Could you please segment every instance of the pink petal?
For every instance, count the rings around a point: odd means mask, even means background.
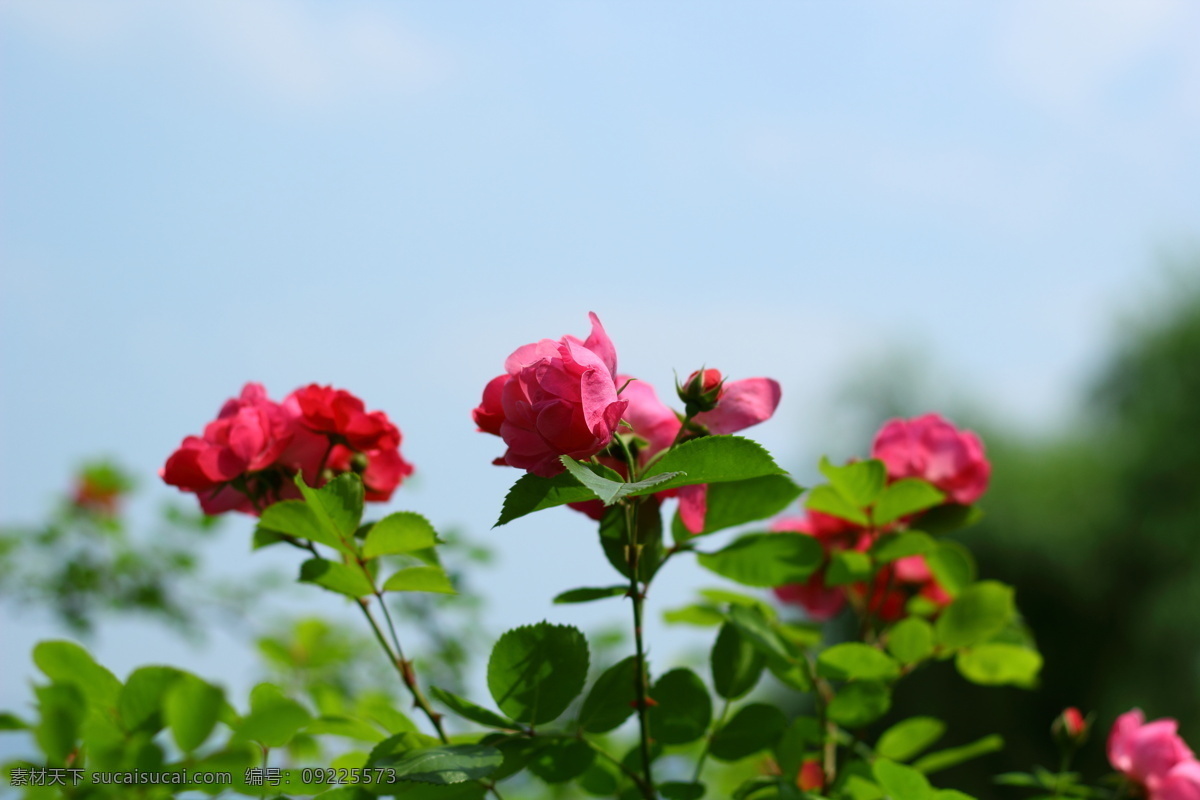
[[[693,534],[702,533],[704,529],[707,509],[707,485],[701,484],[681,487],[678,492],[680,518],[687,530]]]
[[[750,378],[726,384],[717,406],[713,410],[699,414],[693,419],[706,426],[712,434],[727,434],[739,431],[769,419],[777,408],[781,395],[780,385],[771,378]]]

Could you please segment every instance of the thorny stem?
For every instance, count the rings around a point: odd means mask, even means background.
[[[643,783],[639,786],[646,800],[655,800],[656,796],[652,774],[647,699],[647,677],[642,625],[643,609],[645,594],[639,584],[638,576],[641,545],[638,540],[638,510],[641,504],[638,500],[632,499],[625,502],[625,512],[627,539],[626,551],[630,574],[630,585],[629,594],[632,599],[635,646],[635,681],[636,701],[640,735],[640,750],[642,762]]]
[[[830,786],[834,783],[837,771],[837,743],[836,739],[837,729],[836,723],[828,718],[828,707],[834,696],[833,688],[825,679],[820,677],[810,656],[806,655],[804,662],[808,668],[808,674],[815,690],[819,725],[823,731],[822,768],[825,778],[825,785]]]

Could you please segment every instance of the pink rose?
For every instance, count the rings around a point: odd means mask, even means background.
[[[245,493],[230,485],[237,480],[253,493],[257,487],[266,495],[268,488],[260,474],[272,467],[293,439],[293,428],[290,416],[282,407],[268,399],[264,388],[258,383],[247,383],[240,396],[225,402],[216,419],[207,425],[202,436],[189,436],[169,458],[159,474],[166,483],[197,494],[205,514],[215,514],[230,510],[254,513],[254,504]]]
[[[792,532],[815,537],[822,545],[826,554],[825,562],[804,584],[793,584],[774,588],[774,592],[781,601],[803,607],[810,618],[819,621],[831,619],[841,612],[846,603],[846,595],[843,587],[826,587],[824,582],[830,556],[836,551],[856,548],[860,540],[861,528],[850,522],[817,511],[807,511],[803,517],[786,517],[775,520],[769,529],[779,532]]]
[[[1200,763],[1195,760],[1189,759],[1180,762],[1170,769],[1163,778],[1157,789],[1151,792],[1151,800],[1200,800]]]
[[[951,502],[970,505],[986,491],[991,465],[986,459],[981,441],[972,431],[960,431],[938,414],[928,414],[911,420],[892,419],[877,433],[872,448],[872,456],[883,461],[892,480],[913,477],[925,480],[944,492]]]
[[[1112,766],[1132,780],[1146,787],[1153,795],[1174,768],[1181,763],[1193,761],[1193,753],[1178,735],[1176,719],[1165,718],[1146,723],[1141,709],[1134,709],[1117,718],[1111,730],[1107,745],[1108,758]],[[1173,791],[1183,791],[1193,772],[1188,770],[1172,783]]]
[[[480,406],[472,414],[481,431],[499,434],[507,446],[504,463],[548,478],[564,470],[558,458],[564,454],[580,460],[590,458],[608,445],[628,404],[617,395],[615,350],[595,313],[591,313],[592,330],[586,342],[569,335],[556,342],[546,339],[519,348],[505,360],[506,374],[490,381]]]

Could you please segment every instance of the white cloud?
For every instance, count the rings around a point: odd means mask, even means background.
[[[446,80],[453,65],[445,49],[407,28],[387,7],[364,4],[321,6],[283,0],[258,0],[251,2],[185,0],[166,4],[142,0],[121,0],[99,4],[79,0],[9,0],[0,7],[0,20],[9,30],[45,46],[90,59],[165,58],[189,70],[296,105],[320,105],[350,94],[420,91]]]

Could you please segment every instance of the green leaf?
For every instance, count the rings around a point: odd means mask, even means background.
[[[167,690],[184,674],[173,668],[158,666],[149,666],[140,668],[131,673],[120,693],[117,705],[124,729],[129,732],[142,731],[154,733],[163,728],[162,707]]]
[[[363,546],[363,554],[367,559],[383,555],[410,553],[435,546],[437,542],[436,533],[431,523],[423,516],[414,512],[397,512],[384,517],[370,528]]]
[[[561,455],[559,460],[573,477],[589,490],[606,506],[611,506],[624,497],[649,489],[683,474],[681,473],[666,473],[653,476],[645,480],[632,483],[627,483],[621,480],[619,474],[609,468],[604,468],[606,472],[616,476],[616,480],[604,476],[590,468],[591,466],[578,461],[566,455]]]
[[[913,765],[915,769],[927,774],[951,767],[969,760],[1001,750],[1004,746],[1004,741],[1001,736],[993,734],[963,746],[940,751],[924,756]]]
[[[852,462],[843,466],[835,466],[828,459],[823,457],[820,463],[820,470],[829,480],[831,485],[844,499],[857,508],[865,508],[873,503],[883,489],[887,474],[884,463],[876,459]]]
[[[224,691],[190,674],[182,673],[167,690],[163,704],[166,723],[177,746],[186,753],[192,752],[206,741],[218,720],[224,701]]]
[[[935,717],[919,716],[904,720],[892,726],[880,736],[875,748],[878,755],[891,760],[901,762],[909,761],[935,743],[945,732],[946,725]]]
[[[975,506],[952,504],[937,505],[927,511],[920,517],[920,528],[934,535],[941,535],[960,530],[978,523],[984,516],[982,510]]]
[[[518,479],[511,488],[505,498],[500,517],[493,527],[498,527],[533,512],[570,503],[594,500],[595,496],[591,490],[581,484],[571,473],[565,471],[551,478],[545,478],[529,473]],[[593,465],[586,465],[590,469],[608,469]],[[615,471],[607,470],[616,476]]]
[[[832,486],[827,484],[823,484],[811,489],[805,503],[806,508],[813,511],[817,511],[864,526],[869,525],[869,519],[863,510],[849,501]]]
[[[584,773],[594,762],[596,753],[586,741],[562,739],[545,742],[529,765],[529,770],[548,784],[556,784],[575,779]]]
[[[872,565],[871,558],[865,553],[853,550],[843,550],[834,553],[824,578],[825,585],[829,587],[841,586],[853,583],[866,581],[872,576]]]
[[[873,766],[873,773],[878,783],[893,800],[933,800],[933,789],[924,775],[916,769],[884,759],[878,759]]]
[[[748,693],[757,683],[765,666],[766,658],[756,647],[743,636],[732,622],[725,622],[719,632],[712,650],[710,659],[715,692],[724,699],[737,699]]]
[[[584,587],[562,592],[553,599],[554,604],[572,604],[590,602],[596,600],[626,595],[629,588],[626,584],[606,587]]]
[[[8,712],[0,712],[0,731],[9,731],[26,730],[30,729],[31,725],[20,718]]]
[[[655,487],[632,492],[634,496],[657,492],[686,485],[713,484],[754,479],[770,475],[786,475],[785,471],[777,465],[768,452],[754,441],[733,435],[714,435],[691,440],[665,451],[659,459],[651,463],[646,470],[648,478],[671,472],[683,473]]]
[[[976,572],[974,561],[969,551],[958,542],[944,541],[939,543],[937,549],[925,555],[927,565],[940,586],[952,596],[956,596],[974,580]]]
[[[817,659],[817,672],[825,677],[837,680],[893,680],[899,676],[899,666],[896,661],[881,651],[862,643],[847,642],[825,649]]]
[[[650,696],[657,703],[649,708],[649,720],[653,738],[663,744],[685,744],[696,740],[704,735],[711,720],[712,710],[711,699],[703,682],[693,671],[685,668],[678,668],[661,675],[651,688]]]
[[[720,588],[705,588],[698,591],[700,595],[714,604],[747,606],[756,608],[761,611],[764,617],[770,620],[775,620],[776,614],[773,605],[757,597]]]
[[[871,549],[872,556],[880,563],[886,563],[909,556],[930,553],[938,548],[938,543],[926,533],[915,531],[908,531],[899,533],[886,535],[880,538]]]
[[[726,761],[735,761],[775,746],[783,735],[788,723],[782,711],[776,706],[758,703],[745,705],[723,726],[713,734],[710,746],[712,757]]]
[[[630,656],[609,668],[599,676],[584,700],[579,717],[579,723],[584,730],[593,733],[605,733],[618,727],[633,714],[636,701],[637,662],[635,657]]]
[[[828,717],[840,725],[849,728],[857,728],[868,724],[883,716],[889,710],[891,703],[890,691],[887,686],[881,683],[865,681],[850,682],[841,687],[827,708]]]
[[[602,759],[596,759],[592,764],[579,778],[579,787],[590,795],[604,797],[612,797],[617,795],[619,785],[620,775],[614,765]]]
[[[452,594],[456,592],[445,571],[441,567],[429,566],[417,566],[401,569],[388,578],[382,587],[383,591],[415,591]]]
[[[364,720],[342,715],[325,714],[314,719],[304,728],[304,733],[311,735],[333,735],[364,742],[377,743],[382,741],[387,737],[378,729]]]
[[[686,624],[703,627],[717,626],[724,622],[725,617],[719,609],[708,605],[694,604],[680,608],[663,611],[663,621],[674,624]]]
[[[375,746],[367,757],[366,766],[375,766],[383,759],[403,755],[408,753],[436,747],[440,744],[438,739],[418,732],[414,730],[399,733],[389,737]],[[493,741],[493,736],[488,736],[488,742]],[[504,736],[497,734],[500,738]]]
[[[1015,613],[1012,588],[996,581],[983,581],[972,585],[963,590],[938,618],[935,628],[938,641],[947,647],[954,649],[968,647],[984,641],[1007,625]]]
[[[373,590],[370,582],[360,568],[318,558],[305,560],[301,566],[299,581],[313,583],[331,591],[354,598],[361,597],[373,594]]]
[[[712,484],[708,486],[705,497],[706,510],[703,530],[698,535],[708,534],[741,524],[771,517],[787,508],[804,491],[787,475],[768,475],[743,481]]]
[[[364,498],[362,479],[354,472],[340,474],[317,490],[306,486],[301,473],[296,473],[295,482],[320,525],[330,534],[340,539],[344,547],[353,553],[355,546],[355,533],[361,522]]]
[[[251,710],[236,727],[233,741],[255,741],[267,747],[281,747],[289,743],[299,730],[310,722],[310,714],[303,706],[284,696],[278,687],[264,683],[256,686],[251,693]]]
[[[72,642],[60,640],[38,642],[31,655],[36,666],[55,683],[68,683],[76,685],[88,702],[105,708],[115,708],[121,691],[121,683],[111,672],[94,661],[86,649]]]
[[[512,729],[517,727],[515,723],[496,713],[448,691],[432,685],[430,693],[458,716],[485,726],[503,729]]]
[[[375,763],[380,766],[394,768],[398,777],[408,781],[445,785],[461,783],[486,777],[499,768],[503,761],[503,756],[497,748],[486,745],[471,744],[467,745],[450,745],[384,756]]]
[[[934,649],[934,629],[928,622],[918,617],[909,617],[892,626],[887,633],[887,650],[904,665],[914,664],[932,656]]]
[[[510,630],[501,636],[492,651],[488,667],[488,686],[493,698],[501,710],[514,720],[531,724],[542,724],[556,719],[582,690],[586,679],[589,660],[587,641],[577,628],[543,622]]]
[[[662,519],[659,500],[653,498],[642,501],[637,518],[638,540],[641,546],[638,566],[639,578],[644,581],[653,577],[664,557],[662,542]],[[600,543],[607,559],[620,574],[628,578],[629,572],[627,553],[627,522],[623,507],[610,507],[602,519],[599,528]]]
[[[309,504],[302,500],[284,500],[275,503],[264,509],[256,529],[256,541],[260,538],[266,543],[271,534],[287,535],[325,545],[344,553],[352,553],[343,538],[327,526],[323,525],[317,514]]]
[[[657,787],[661,796],[666,800],[699,800],[704,796],[706,789],[705,784],[693,782],[667,781],[669,782],[659,783]]]
[[[977,800],[972,796],[953,789],[939,789],[934,792],[933,800]]]
[[[63,764],[67,758],[74,750],[79,731],[87,711],[86,699],[78,687],[72,684],[52,684],[48,686],[35,687],[40,719],[33,732],[35,739],[51,765]]]
[[[806,670],[789,644],[758,608],[747,606],[730,606],[728,618],[745,638],[766,657],[768,667],[775,676],[791,687],[806,691],[812,688]]]
[[[820,565],[824,557],[823,549],[815,537],[785,533],[757,533],[743,536],[721,550],[710,554],[698,554],[698,563],[707,569],[744,585],[760,587],[771,587],[804,582]]]
[[[956,667],[962,676],[974,683],[984,685],[1013,685],[1025,688],[1034,688],[1043,660],[1037,651],[1018,645],[1003,643],[984,643],[958,653]]]
[[[873,512],[873,520],[876,525],[885,525],[898,519],[927,509],[942,503],[945,498],[944,494],[925,481],[915,478],[903,478],[887,486],[877,498]]]

